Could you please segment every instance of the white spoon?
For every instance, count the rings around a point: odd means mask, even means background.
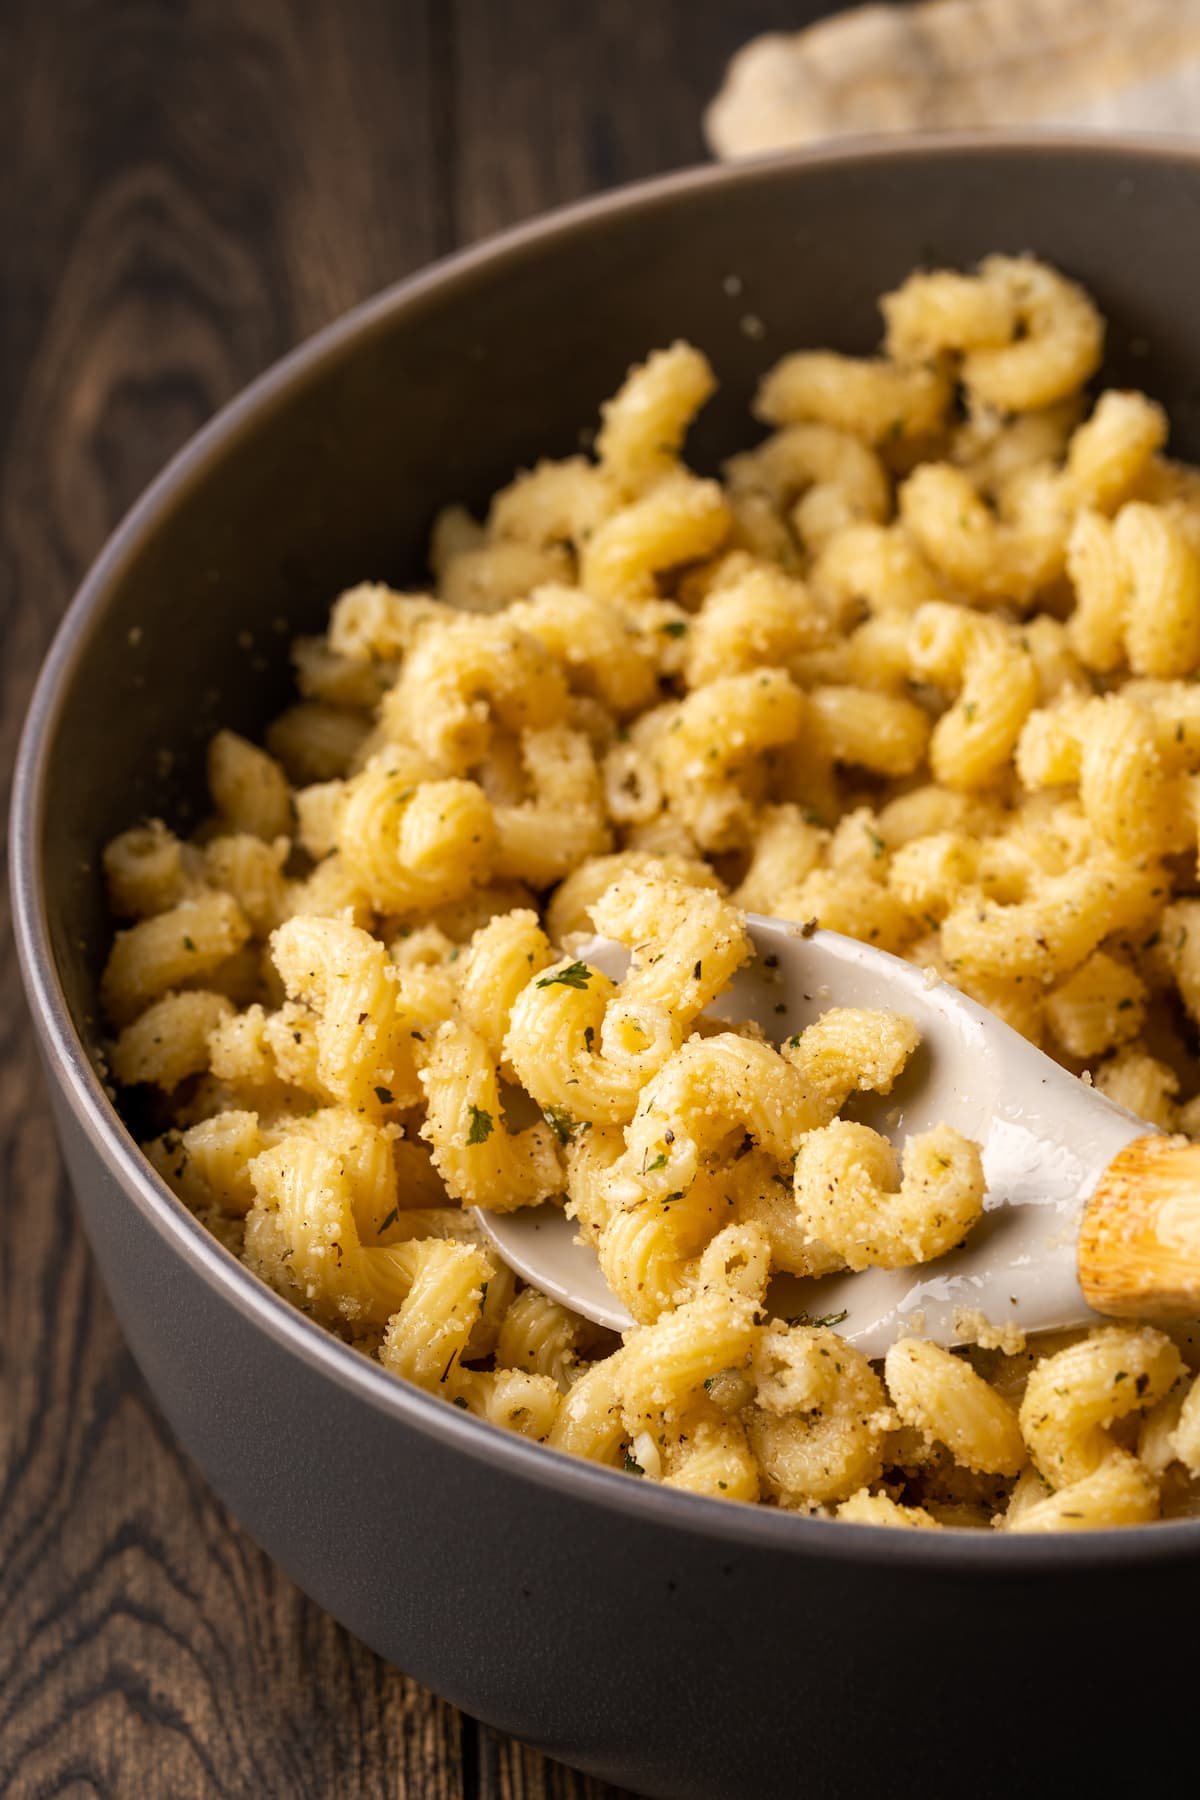
[[[902,1146],[909,1136],[945,1122],[981,1144],[987,1187],[985,1214],[962,1247],[919,1267],[829,1276],[815,1281],[777,1276],[769,1300],[776,1315],[839,1319],[838,1330],[870,1356],[882,1355],[895,1339],[912,1333],[949,1346],[964,1340],[963,1312],[1031,1332],[1097,1322],[1098,1316],[1200,1317],[1200,1146],[1150,1134],[1144,1122],[1071,1075],[992,1014],[925,971],[847,936],[750,914],[746,922],[757,954],[709,1011],[731,1022],[754,1019],[777,1042],[801,1030],[834,1005],[869,1008],[904,1014],[920,1031],[921,1044],[889,1096],[858,1095],[842,1110]],[[634,1321],[606,1284],[592,1247],[577,1241],[575,1225],[553,1204],[505,1214],[476,1211],[481,1225],[506,1263],[541,1290],[598,1323],[623,1331]],[[625,946],[595,938],[574,953],[619,981],[630,959]]]

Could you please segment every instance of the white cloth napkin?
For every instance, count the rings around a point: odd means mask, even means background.
[[[911,6],[866,5],[790,35],[774,33],[751,41],[733,58],[704,122],[708,142],[717,156],[729,158],[759,154],[843,136],[895,131],[1028,125],[1200,133],[1200,0],[926,0]]]

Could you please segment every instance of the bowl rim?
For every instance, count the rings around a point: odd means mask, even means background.
[[[143,1218],[205,1284],[286,1351],[385,1415],[523,1480],[658,1528],[739,1548],[880,1567],[900,1563],[931,1574],[970,1572],[995,1579],[1062,1568],[1079,1571],[1130,1563],[1154,1564],[1200,1550],[1200,1520],[1158,1521],[1152,1528],[1038,1535],[978,1531],[908,1532],[793,1514],[776,1508],[726,1503],[636,1480],[481,1421],[396,1378],[289,1305],[212,1236],[163,1182],[135,1144],[93,1066],[68,1007],[50,941],[40,850],[46,806],[49,755],[71,683],[120,581],[153,530],[245,431],[343,355],[466,281],[617,216],[659,208],[696,191],[804,180],[806,170],[832,164],[871,167],[957,158],[1064,156],[1152,165],[1182,164],[1200,172],[1200,143],[1174,135],[1008,130],[858,137],[796,151],[685,168],[562,205],[423,266],[335,319],[261,372],[180,448],[120,521],[91,565],[57,627],[30,700],[15,763],[10,820],[10,873],[15,941],[28,1003],[47,1070],[94,1153]]]

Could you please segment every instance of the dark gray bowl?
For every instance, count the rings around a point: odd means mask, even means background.
[[[95,1030],[95,980],[108,932],[97,866],[101,842],[144,812],[185,819],[198,790],[204,740],[218,721],[252,731],[283,701],[287,679],[280,627],[315,629],[337,588],[364,577],[416,578],[432,512],[444,498],[482,499],[520,463],[572,448],[632,359],[679,334],[704,346],[725,384],[700,429],[702,461],[742,441],[754,378],[785,347],[868,348],[878,335],[874,298],[922,260],[965,264],[993,249],[1038,251],[1090,285],[1110,318],[1110,376],[1146,387],[1172,407],[1178,449],[1200,454],[1200,156],[1173,146],[997,137],[864,146],[793,160],[687,173],[570,210],[455,259],[375,300],[289,357],[204,430],[134,509],[86,580],[48,658],[25,732],[16,782],[12,860],[19,950],[69,1168],[94,1250],[133,1351],[172,1426],[240,1520],[307,1592],[381,1653],[465,1709],[571,1763],[655,1796],[929,1794],[1063,1788],[1101,1751],[1107,1782],[1165,1774],[1191,1736],[1192,1667],[1170,1629],[1200,1598],[1200,1522],[1048,1540],[853,1529],[669,1492],[544,1451],[449,1409],[358,1358],[271,1294],[206,1235],[145,1164],[94,1076],[85,1045]]]

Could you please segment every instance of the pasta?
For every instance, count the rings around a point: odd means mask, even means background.
[[[1123,1322],[1031,1342],[981,1326],[954,1352],[909,1336],[874,1364],[837,1334],[838,1318],[781,1317],[774,1277],[929,1263],[973,1231],[986,1198],[979,1147],[944,1125],[896,1146],[842,1112],[857,1093],[889,1094],[918,1045],[908,1019],[836,1005],[785,1042],[705,1017],[751,952],[746,909],[833,927],[902,954],[954,982],[1130,1109],[1170,1131],[1200,1127],[1200,689],[1200,478],[1165,456],[1167,418],[1146,395],[1083,389],[1101,363],[1104,324],[1087,294],[1033,257],[992,256],[974,272],[919,271],[883,299],[884,343],[875,357],[800,349],[765,371],[754,406],[767,435],[710,475],[687,466],[686,434],[717,384],[705,354],[682,340],[649,354],[604,407],[593,455],[538,462],[497,493],[482,521],[449,504],[433,523],[427,592],[364,582],[335,597],[327,631],[292,645],[297,696],[256,745],[226,729],[208,747],[209,817],[187,841],[158,819],[132,824],[102,854],[115,931],[101,983],[112,1080],[136,1094],[151,1164],[199,1219],[283,1297],[397,1376],[492,1424],[638,1478],[710,1497],[905,1529],[1084,1530],[1200,1511],[1200,1385],[1194,1336]],[[636,1323],[620,1340],[526,1284],[500,1263],[470,1211],[544,1204],[562,1206]],[[619,980],[588,962],[584,940],[597,931],[629,952]]]

